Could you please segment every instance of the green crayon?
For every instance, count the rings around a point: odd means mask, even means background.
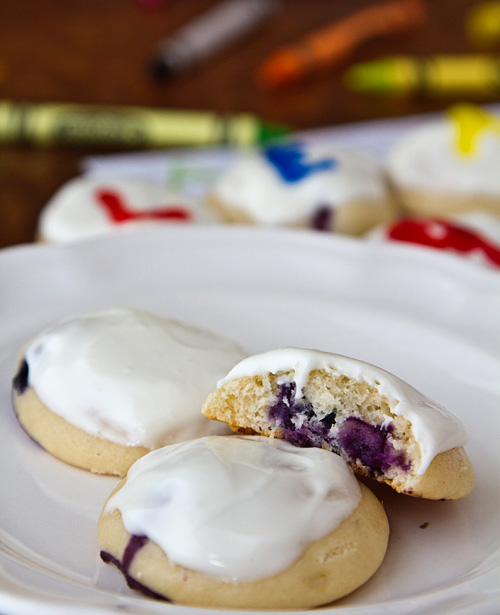
[[[285,135],[290,131],[282,126],[264,122],[250,114],[232,114],[224,115],[210,112],[155,109],[138,107],[90,106],[63,103],[17,104],[7,101],[0,101],[0,143],[28,143],[43,146],[58,145],[136,148],[159,148],[175,146],[227,145],[238,146],[262,144]]]

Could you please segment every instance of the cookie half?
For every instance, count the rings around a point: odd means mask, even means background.
[[[353,591],[369,579],[380,566],[386,551],[389,530],[387,518],[380,502],[368,488],[358,483],[350,469],[340,457],[318,449],[299,448],[282,441],[259,437],[215,436],[166,447],[148,454],[136,463],[108,500],[99,519],[98,534],[102,559],[117,566],[125,576],[130,586],[151,596],[182,604],[222,608],[289,609],[313,607],[328,603]]]
[[[142,311],[122,308],[86,314],[66,320],[38,335],[23,349],[13,382],[12,396],[14,408],[20,423],[31,437],[54,456],[68,463],[94,472],[123,476],[134,461],[151,450],[170,443],[205,435],[223,432],[201,414],[201,406],[204,399],[235,361],[245,357],[244,351],[233,341],[179,321],[159,317]]]
[[[459,499],[469,494],[474,484],[474,474],[471,462],[463,447],[466,441],[466,430],[460,420],[449,411],[392,374],[367,363],[339,355],[309,349],[285,348],[249,357],[235,366],[208,397],[202,411],[209,418],[225,422],[236,432],[282,438],[298,446],[315,446],[339,453],[357,473],[388,484],[398,492],[430,499]]]

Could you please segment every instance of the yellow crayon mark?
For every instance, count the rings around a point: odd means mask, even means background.
[[[480,137],[484,132],[495,133],[500,137],[500,117],[488,112],[477,106],[470,104],[460,104],[452,107],[448,110],[448,114],[454,122],[456,129],[456,135],[455,144],[457,152],[462,156],[467,157],[473,157],[477,152]]]

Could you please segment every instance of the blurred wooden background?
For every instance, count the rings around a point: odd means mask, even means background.
[[[152,82],[145,68],[160,40],[215,4],[218,0],[166,0],[155,4],[131,0],[2,0],[0,4],[0,60],[6,72],[0,83],[0,98],[21,102],[45,102],[50,101],[209,110],[224,112],[252,112],[268,120],[284,123],[302,129],[380,118],[396,117],[444,109],[454,100],[416,97],[377,97],[349,92],[342,83],[340,69],[328,71],[292,88],[276,92],[264,92],[255,86],[254,75],[259,64],[277,47],[292,42],[358,8],[377,3],[372,0],[284,0],[281,11],[255,32],[194,70],[168,83],[160,84]],[[0,247],[31,241],[39,211],[60,185],[79,173],[79,162],[83,156],[100,152],[97,148],[38,148],[27,145],[0,145]],[[428,0],[428,19],[423,27],[412,33],[367,42],[350,58],[351,62],[369,60],[383,55],[404,53],[418,56],[435,53],[459,53],[472,51],[464,33],[464,21],[470,9],[479,3],[471,0]],[[496,102],[494,97],[479,102]]]

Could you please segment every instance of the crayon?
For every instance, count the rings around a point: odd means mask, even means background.
[[[422,0],[389,0],[391,1],[364,8],[315,32],[296,44],[279,49],[266,60],[257,71],[257,83],[264,88],[276,88],[298,82],[308,74],[340,64],[362,43],[373,38],[400,33],[418,27],[424,22],[426,15],[425,7]]]
[[[149,69],[153,78],[160,81],[167,79],[192,68],[240,38],[246,34],[275,12],[279,5],[279,0],[226,0],[220,4],[186,25],[173,35],[160,42],[156,56],[151,63]]]
[[[470,95],[487,96],[500,92],[500,58],[479,54],[472,55],[449,55],[414,58],[403,56],[394,56],[352,66],[345,72],[345,81],[348,87],[356,91],[380,94],[411,94],[415,93],[440,96]]]
[[[42,145],[115,146],[129,148],[156,148],[174,146],[188,146],[218,144],[237,145],[249,145],[263,143],[287,134],[288,129],[282,126],[263,122],[251,114],[240,114],[224,115],[208,112],[155,109],[135,107],[93,106],[61,103],[31,104],[15,104],[8,101],[0,101],[0,144],[20,142]]]
[[[500,40],[500,0],[493,0],[493,1],[481,3],[471,9],[466,17],[465,24],[465,30],[468,41],[474,46],[478,48],[491,48],[498,44]]]

